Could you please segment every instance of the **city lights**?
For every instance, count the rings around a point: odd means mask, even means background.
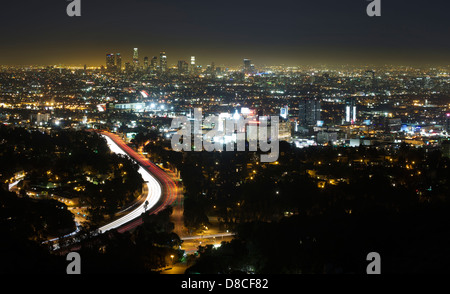
[[[153,287],[174,293],[188,289],[263,289],[280,292],[278,281],[285,281],[289,292],[308,289],[304,282],[316,274],[346,274],[345,288],[354,287],[346,276],[390,273],[448,273],[450,222],[450,40],[448,36],[448,9],[441,2],[395,1],[290,1],[267,3],[255,1],[224,2],[150,1],[98,1],[72,0],[56,5],[26,0],[2,2],[0,62],[0,273],[43,274],[125,273],[144,274]],[[314,292],[323,284],[337,285],[312,279]]]

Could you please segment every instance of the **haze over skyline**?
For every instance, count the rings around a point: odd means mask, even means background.
[[[195,55],[199,64],[240,65],[243,58],[249,58],[256,64],[276,65],[280,64],[291,65],[322,63],[373,63],[424,64],[428,63],[445,65],[450,62],[450,22],[447,14],[449,3],[444,1],[434,0],[425,2],[416,0],[406,2],[398,0],[382,1],[382,17],[369,17],[366,13],[367,1],[330,1],[292,1],[282,0],[274,2],[232,0],[228,2],[167,0],[163,1],[141,0],[122,1],[116,0],[81,0],[81,17],[70,17],[65,13],[69,1],[53,0],[44,2],[26,1],[3,3],[0,15],[0,32],[2,39],[0,50],[0,65],[41,65],[54,64],[100,66],[105,64],[105,54],[109,52],[121,52],[124,62],[131,61],[132,48],[139,48],[140,58],[158,56],[160,51],[166,51],[169,65],[176,65],[178,60],[189,60],[190,55]]]

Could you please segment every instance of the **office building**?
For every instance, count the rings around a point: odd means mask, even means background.
[[[314,126],[316,126],[318,121],[321,119],[321,103],[319,99],[311,99],[305,98],[300,101],[299,106],[299,115],[298,117],[299,125],[303,127]]]
[[[166,72],[167,70],[167,56],[165,52],[163,51],[161,52],[160,53],[160,71],[162,72]]]
[[[280,109],[280,117],[286,120],[287,118],[288,120],[288,107],[287,105],[281,108]]]
[[[148,56],[144,57],[143,66],[144,64],[144,70],[148,70],[149,66],[148,57],[146,57]]]
[[[243,70],[245,74],[247,74],[251,72],[251,65],[252,67],[251,60],[249,59],[245,59],[243,60],[244,66]]]
[[[195,56],[191,56],[190,59],[190,71],[191,73],[195,73],[196,69],[196,61]]]
[[[279,122],[279,126],[278,139],[281,141],[291,141],[292,135],[292,126],[290,121],[281,121]]]
[[[116,70],[121,71],[122,67],[122,60],[121,53],[116,53],[116,58],[115,62]]]
[[[36,124],[40,126],[44,125],[48,123],[50,119],[50,114],[48,113],[38,113],[36,116]]]
[[[356,102],[355,98],[351,97],[352,98],[348,98],[345,103],[345,121],[346,123],[350,123],[352,124],[356,122],[357,114]]]
[[[157,69],[157,57],[155,56],[153,56],[150,62],[150,70],[152,71],[156,71]]]
[[[133,65],[135,69],[138,69],[139,67],[139,61],[138,48],[134,48],[133,51]]]
[[[106,54],[106,67],[107,71],[114,71],[115,67],[115,54],[113,53],[110,53]]]

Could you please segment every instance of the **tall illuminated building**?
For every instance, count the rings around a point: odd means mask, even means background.
[[[244,69],[243,70],[245,74],[246,72],[246,74],[251,72],[251,60],[246,58],[243,61],[244,65]]]
[[[287,105],[281,108],[280,109],[280,117],[281,117],[286,120],[287,118],[288,120],[288,107]]]
[[[150,62],[150,70],[152,71],[156,71],[157,67],[157,57],[155,56],[153,56]]]
[[[166,72],[167,70],[167,56],[165,52],[163,51],[161,51],[160,54],[160,68],[161,72]]]
[[[113,71],[115,68],[115,54],[113,53],[110,53],[106,54],[106,69],[109,71]]]
[[[191,73],[195,73],[196,65],[196,63],[195,56],[191,56],[190,59],[190,71]]]
[[[137,69],[139,68],[139,61],[138,48],[134,48],[133,51],[133,64],[136,70]]]
[[[355,98],[351,97],[353,98],[348,98],[345,103],[345,121],[346,123],[350,123],[352,124],[356,122],[357,113],[356,102]]]
[[[122,60],[121,53],[116,53],[116,57],[115,64],[117,70],[120,71],[121,71],[122,67]]]

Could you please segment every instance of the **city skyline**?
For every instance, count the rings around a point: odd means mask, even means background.
[[[1,273],[136,273],[173,275],[166,290],[192,288],[277,288],[276,281],[292,274],[448,273],[450,220],[450,20],[447,15],[449,4],[441,0],[420,1],[382,0],[263,1],[99,0],[24,1],[3,3],[0,16],[0,237]],[[175,277],[181,274],[210,274],[204,284],[193,276]],[[290,279],[284,285],[299,287],[298,278]],[[243,280],[235,274],[250,274]]]
[[[354,2],[350,1],[322,1],[318,3],[304,1],[297,3],[282,1],[274,5],[252,1],[213,5],[203,1],[188,3],[174,0],[163,3],[159,1],[103,1],[82,3],[82,16],[70,17],[65,13],[67,2],[53,0],[46,3],[6,3],[3,7],[0,22],[4,43],[0,50],[0,65],[54,64],[99,66],[104,64],[104,52],[122,52],[124,60],[132,59],[131,48],[139,48],[141,56],[157,56],[161,50],[168,53],[168,66],[176,65],[178,60],[188,60],[189,56],[198,56],[198,64],[218,64],[237,65],[246,57],[259,64],[276,65],[283,64],[291,66],[305,64],[328,63],[372,63],[423,64],[448,63],[450,59],[447,53],[450,47],[448,22],[444,1],[434,1],[425,6],[416,1],[409,1],[407,6],[401,1],[383,1],[382,17],[369,17],[366,13],[367,1]]]
[[[363,68],[293,70],[277,69],[260,74],[252,74],[252,61],[243,59],[240,71],[213,71],[213,66],[194,77],[184,61],[178,71],[137,70],[128,62],[128,70],[116,71],[117,52],[104,55],[109,67],[99,69],[0,67],[0,155],[1,209],[0,234],[4,236],[3,248],[4,272],[23,272],[33,251],[11,246],[13,240],[43,249],[41,260],[59,260],[57,266],[45,261],[33,264],[33,270],[64,273],[66,266],[65,251],[79,252],[83,264],[81,273],[125,272],[206,273],[365,273],[368,253],[379,252],[383,261],[382,273],[395,273],[448,271],[445,261],[448,256],[443,232],[448,232],[450,202],[448,186],[450,157],[450,137],[449,70],[438,68],[387,67],[374,70]],[[178,151],[179,134],[186,134],[190,146]],[[265,129],[270,116],[270,146],[260,130]],[[434,261],[431,265],[417,261],[417,253]],[[256,127],[258,131],[258,146],[248,137]],[[187,122],[185,127],[172,124],[179,118]],[[274,155],[275,161],[264,161],[262,155]],[[213,254],[214,261],[204,263],[209,254]],[[398,244],[407,244],[411,250],[405,251]],[[155,225],[166,228],[161,232],[154,231]],[[423,235],[423,243],[411,242]],[[374,225],[383,227],[372,235]],[[286,261],[285,255],[292,256],[293,262]],[[241,140],[245,133],[249,144]]]

